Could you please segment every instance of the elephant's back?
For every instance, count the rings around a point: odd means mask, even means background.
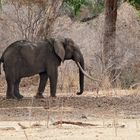
[[[10,57],[11,58],[15,57],[19,50],[23,45],[24,44],[28,41],[24,40],[20,40],[15,42],[14,42],[7,47],[4,51],[1,58],[3,61],[8,58]]]

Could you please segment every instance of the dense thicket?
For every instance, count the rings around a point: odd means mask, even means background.
[[[130,4],[131,4],[137,8],[139,11],[140,9],[140,0],[129,0]]]

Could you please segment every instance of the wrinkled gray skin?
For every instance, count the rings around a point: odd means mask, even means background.
[[[31,75],[39,74],[40,78],[40,81],[37,93],[35,97],[38,98],[43,98],[43,94],[48,78],[50,79],[50,95],[55,98],[56,94],[57,81],[58,73],[58,66],[65,60],[73,59],[75,62],[79,62],[82,68],[84,69],[84,61],[83,56],[80,51],[76,44],[70,39],[66,38],[62,40],[60,40],[51,38],[44,41],[42,41],[35,43],[29,42],[31,41],[23,40],[17,41],[8,46],[2,55],[0,62],[2,62],[6,78],[7,84],[7,90],[6,97],[9,98],[16,99],[14,98],[19,99],[23,98],[19,91],[19,84],[21,80],[21,78],[26,77],[33,76]],[[79,68],[79,76],[80,92],[76,93],[79,95],[83,93],[84,85],[84,77],[83,73],[82,73]]]

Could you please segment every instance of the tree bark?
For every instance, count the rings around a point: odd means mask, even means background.
[[[2,0],[0,0],[0,10],[2,10]]]
[[[114,79],[115,71],[115,44],[116,32],[116,28],[117,12],[117,1],[119,0],[105,0],[105,4],[104,2],[105,8],[105,15],[104,30],[103,47],[103,61],[104,67],[107,72],[110,75],[108,75],[112,81]]]

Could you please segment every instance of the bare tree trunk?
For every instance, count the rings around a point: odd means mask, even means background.
[[[115,44],[116,32],[116,28],[117,12],[117,1],[119,0],[105,0],[105,4],[104,2],[105,8],[105,16],[104,31],[103,48],[103,59],[105,70],[107,70],[108,75],[111,81],[116,77],[114,77],[115,75]]]
[[[0,0],[0,10],[2,10],[2,0]]]

